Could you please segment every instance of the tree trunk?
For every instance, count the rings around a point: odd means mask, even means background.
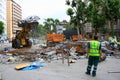
[[[111,23],[111,28],[112,38],[114,35],[114,20],[112,18]]]
[[[78,38],[78,42],[80,40],[80,36],[79,25],[77,23],[77,28]]]

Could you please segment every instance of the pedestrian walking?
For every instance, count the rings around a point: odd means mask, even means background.
[[[92,40],[92,41],[88,43],[88,49],[87,58],[89,55],[88,62],[87,70],[86,74],[89,75],[91,74],[91,70],[93,65],[94,65],[92,73],[92,76],[95,77],[96,75],[97,67],[100,59],[102,55],[101,49],[101,45],[99,41],[98,40],[98,36],[94,36],[94,40]]]

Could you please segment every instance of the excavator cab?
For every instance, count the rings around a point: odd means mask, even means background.
[[[32,45],[32,43],[29,38],[29,32],[36,28],[38,26],[39,22],[38,23],[39,17],[35,16],[31,16],[33,17],[28,17],[27,19],[19,21],[18,24],[19,27],[22,27],[22,30],[18,31],[16,34],[15,38],[12,39],[12,47],[14,48],[18,48],[18,49],[22,47],[31,47]]]

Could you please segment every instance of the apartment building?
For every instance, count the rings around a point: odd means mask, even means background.
[[[21,6],[13,0],[7,0],[7,5],[6,3],[7,7],[6,6],[7,10],[7,13],[6,11],[7,14],[6,13],[7,16],[7,32],[8,38],[10,38],[15,37],[15,35],[18,30],[21,30],[20,26],[19,28],[17,24],[18,22],[18,21],[22,19],[22,13]]]
[[[6,0],[0,0],[0,22],[1,20],[4,24],[4,30],[3,34],[6,34],[7,33],[6,26]]]

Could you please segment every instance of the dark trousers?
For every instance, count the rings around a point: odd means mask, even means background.
[[[87,72],[90,73],[91,71],[92,66],[94,65],[92,73],[94,75],[96,75],[97,68],[99,61],[99,57],[97,56],[89,56],[87,69]]]
[[[114,45],[116,44],[114,43],[110,43],[110,47],[111,47],[113,51],[115,49]]]

